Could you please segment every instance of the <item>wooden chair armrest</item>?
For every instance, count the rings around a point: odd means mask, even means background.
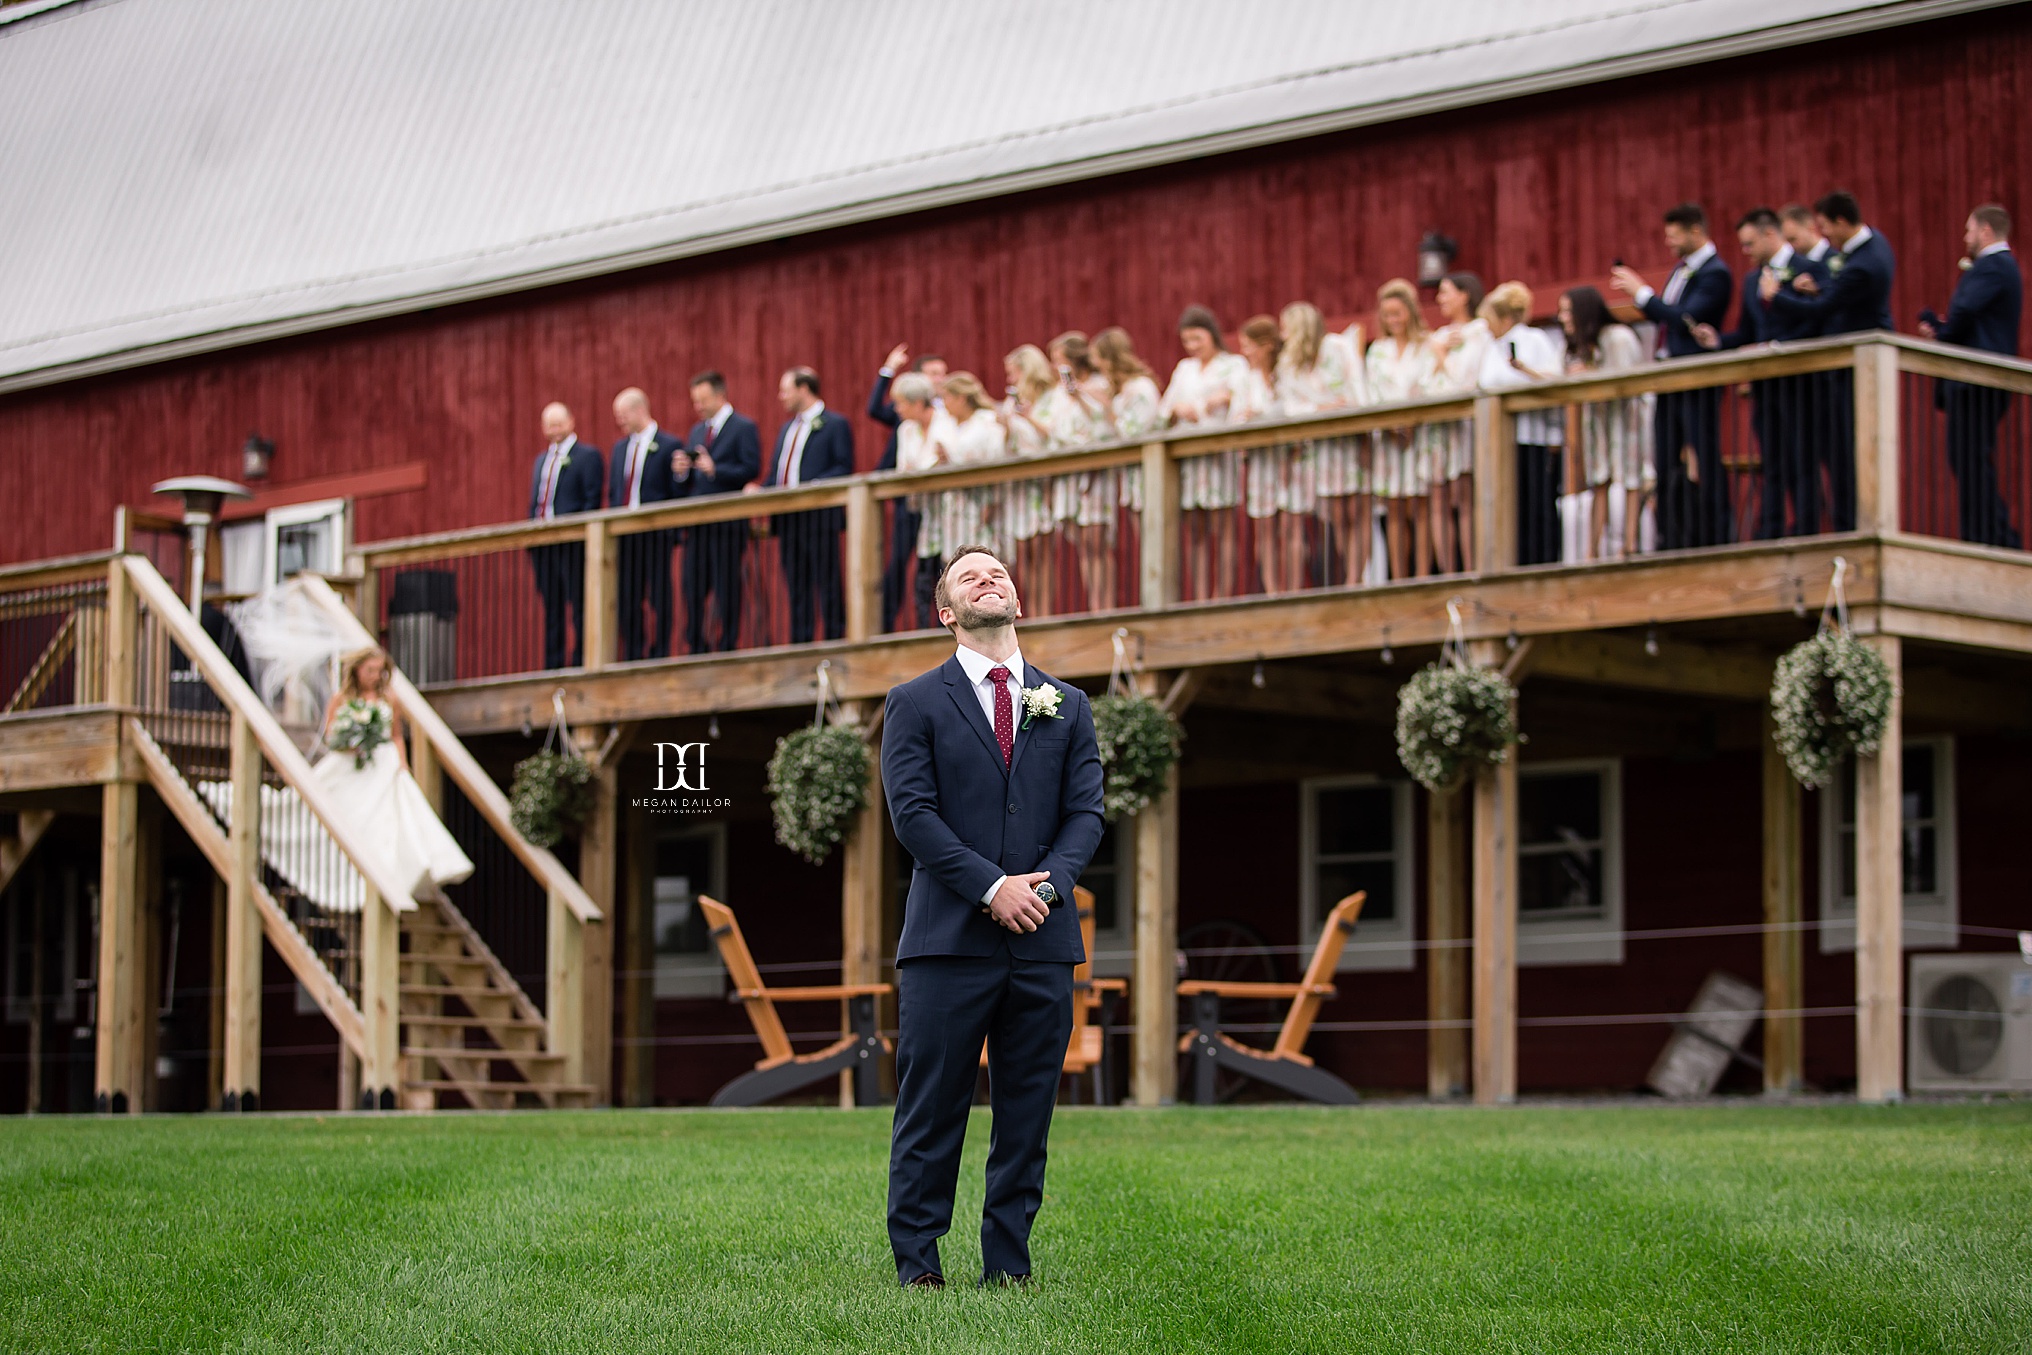
[[[1330,984],[1309,985],[1294,983],[1230,982],[1204,980],[1180,982],[1175,990],[1181,997],[1205,994],[1236,998],[1294,998],[1306,995],[1333,997],[1337,990]]]
[[[778,1002],[791,1002],[837,1000],[867,995],[885,995],[893,991],[892,986],[884,983],[843,985],[736,989],[730,994],[729,1001],[741,1001],[765,998]]]
[[[1127,980],[1122,978],[1104,978],[1089,980],[1077,986],[1091,992],[1102,993],[1126,993],[1128,986]]]

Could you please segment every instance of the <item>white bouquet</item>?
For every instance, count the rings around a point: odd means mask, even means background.
[[[364,769],[378,746],[389,741],[391,737],[389,711],[385,705],[355,699],[344,702],[333,717],[326,735],[327,746],[336,752],[353,753],[356,770]]]

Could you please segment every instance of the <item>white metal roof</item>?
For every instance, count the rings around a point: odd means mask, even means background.
[[[1981,7],[1988,0],[1107,0],[35,0],[0,12],[0,390],[652,262],[929,206]]]

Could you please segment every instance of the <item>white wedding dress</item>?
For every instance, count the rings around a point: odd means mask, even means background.
[[[392,741],[378,745],[362,767],[353,753],[327,749],[311,771],[342,821],[365,850],[381,853],[381,864],[415,896],[469,877],[475,867],[439,819],[399,758]],[[261,787],[261,852],[264,860],[293,887],[318,906],[334,912],[359,912],[365,900],[365,883],[309,807],[291,787]],[[230,822],[231,784],[220,781],[200,782],[199,791],[224,822]]]

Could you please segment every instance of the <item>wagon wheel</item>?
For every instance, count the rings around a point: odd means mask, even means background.
[[[1179,936],[1179,948],[1184,959],[1180,978],[1232,982],[1275,982],[1281,980],[1277,958],[1266,937],[1254,927],[1235,919],[1218,919],[1195,924]],[[1224,999],[1220,1007],[1223,1028],[1255,1026],[1281,1021],[1289,1004],[1265,999]],[[1249,1080],[1224,1069],[1216,1073],[1216,1102],[1228,1103],[1250,1085]],[[1243,1029],[1234,1034],[1241,1043],[1267,1048],[1272,1038],[1265,1033]],[[1187,1088],[1190,1069],[1182,1069],[1180,1087]],[[1190,1017],[1189,1005],[1182,1013],[1182,1029]]]

